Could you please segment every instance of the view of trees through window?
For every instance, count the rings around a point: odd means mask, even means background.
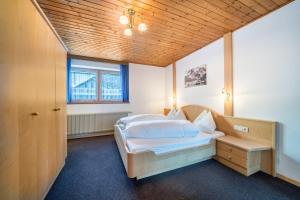
[[[71,68],[70,76],[71,82],[71,102],[90,102],[113,101],[122,101],[122,89],[120,71],[111,71],[105,70],[91,69]]]

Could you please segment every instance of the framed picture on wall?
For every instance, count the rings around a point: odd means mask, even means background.
[[[186,71],[184,79],[185,87],[185,88],[199,86],[203,85],[207,85],[207,74],[206,65],[201,65],[194,68],[190,69]]]

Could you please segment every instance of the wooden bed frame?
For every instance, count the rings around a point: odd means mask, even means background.
[[[186,166],[202,161],[212,158],[216,154],[215,143],[198,147],[189,148],[187,149],[170,152],[162,155],[157,155],[151,151],[146,151],[134,153],[128,151],[128,149],[123,140],[119,127],[116,124],[115,129],[115,134],[114,134],[118,148],[122,158],[128,177],[140,179],[157,174],[168,171],[178,168]]]
[[[122,160],[127,173],[128,177],[140,179],[157,174],[179,168],[210,159],[216,154],[216,146],[214,141],[210,144],[197,147],[193,147],[181,150],[171,152],[161,155],[157,155],[151,151],[135,152],[131,152],[130,153],[122,136],[121,131],[118,125],[115,125],[114,135]],[[202,106],[196,105],[188,105],[181,108],[189,121],[193,121],[203,110],[208,110],[212,112],[215,121],[217,126],[217,130],[222,131],[226,135],[230,135],[235,134],[232,127],[233,127],[235,121],[241,122],[249,122],[250,128],[261,129],[265,127],[255,127],[255,120],[236,118],[230,117],[230,120],[227,120],[228,117],[222,116],[208,108]],[[275,140],[275,132],[272,130],[271,136],[266,138],[264,133],[254,137],[262,137],[267,140],[271,141],[272,145]],[[273,153],[270,158],[274,163],[275,157],[275,153]],[[275,142],[272,149],[275,150]],[[272,167],[275,169],[275,166]]]

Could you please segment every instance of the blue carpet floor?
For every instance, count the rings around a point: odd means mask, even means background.
[[[248,177],[243,176],[236,172],[220,164],[216,161],[210,160],[137,181],[127,177],[115,142],[113,136],[98,137],[79,139],[68,141],[68,155],[65,166],[61,172],[47,196],[45,200],[170,200],[191,200],[195,199],[204,200],[265,200],[294,199],[300,200],[300,188],[260,172]]]

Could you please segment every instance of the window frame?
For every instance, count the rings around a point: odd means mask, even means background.
[[[102,87],[101,80],[101,74],[109,72],[111,74],[120,74],[121,77],[120,71],[119,73],[115,71],[106,70],[96,69],[82,68],[76,67],[76,69],[86,71],[96,72],[96,80],[97,82],[96,93],[97,91],[96,98],[97,96],[96,100],[72,100],[66,104],[127,104],[130,102],[123,102],[123,100],[103,100],[101,96],[102,95],[101,92]],[[70,87],[70,86],[68,83],[68,87]],[[72,70],[72,67],[71,68]]]

